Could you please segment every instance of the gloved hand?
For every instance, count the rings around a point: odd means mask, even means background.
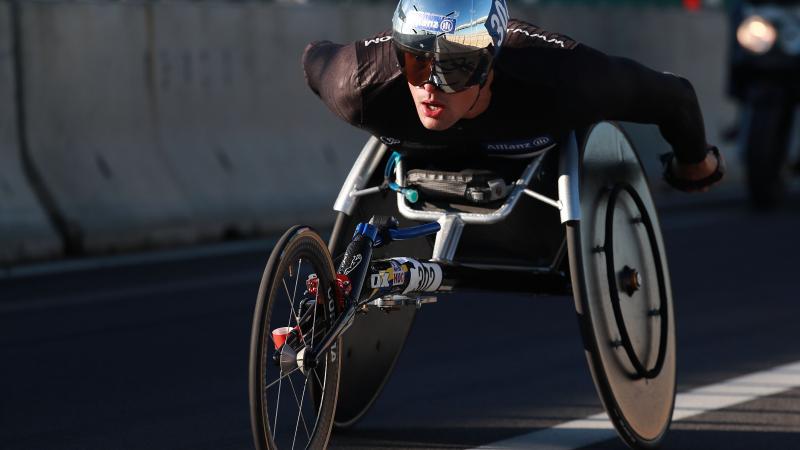
[[[724,158],[717,148],[713,146],[709,146],[708,152],[704,160],[698,163],[693,163],[687,164],[678,162],[674,157],[674,153],[669,153],[661,155],[661,160],[664,166],[663,176],[665,181],[674,188],[686,192],[707,192],[711,186],[719,182],[724,176],[726,169]]]

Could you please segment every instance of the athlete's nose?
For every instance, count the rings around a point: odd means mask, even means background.
[[[431,82],[426,82],[423,86],[424,89],[429,93],[433,93],[440,89],[433,83]]]

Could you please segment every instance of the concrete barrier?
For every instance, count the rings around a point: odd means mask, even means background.
[[[188,202],[159,150],[156,132],[151,73],[147,70],[152,36],[148,36],[147,11],[142,3],[21,2],[22,61],[25,78],[24,96],[28,113],[27,135],[31,157],[53,197],[60,215],[74,233],[69,238],[89,251],[104,251],[193,240],[198,237]]]
[[[373,31],[365,23],[360,27],[350,27],[352,17],[374,14],[360,9],[337,8],[340,20],[331,21],[332,27],[311,27],[313,32],[300,33],[293,25],[314,21],[320,11],[283,5],[174,2],[167,3],[27,2],[22,5],[23,63],[26,76],[25,102],[29,111],[28,135],[33,160],[54,197],[58,212],[76,233],[69,238],[91,252],[220,238],[227,233],[274,232],[294,223],[328,224],[332,218],[330,207],[341,183],[367,134],[338,123],[305,86],[299,60],[303,47],[313,39],[351,40]]]
[[[16,85],[12,44],[12,30],[9,3],[0,3],[0,98],[5,99],[0,105],[0,264],[23,259],[52,257],[61,253],[61,242],[50,221],[25,175],[18,135],[18,122],[16,108]]]
[[[308,130],[301,130],[302,119],[285,114],[293,85],[284,82],[290,69],[297,69],[296,58],[276,57],[281,41],[273,41],[267,25],[276,22],[268,11],[256,4],[156,3],[153,7],[155,93],[157,122],[160,147],[176,181],[184,189],[195,220],[219,231],[249,232],[281,229],[294,222],[318,222],[325,213],[324,198],[331,195],[325,172],[339,173],[342,169],[331,169],[322,155],[312,154],[316,149],[298,145]]]
[[[332,219],[331,206],[341,182],[367,135],[337,121],[306,87],[300,64],[300,56],[306,44],[314,39],[351,40],[372,32],[371,21],[357,18],[381,16],[376,8],[323,6],[311,8],[277,4],[221,4],[165,2],[153,5],[155,48],[157,113],[161,146],[179,184],[186,186],[194,212],[203,223],[223,224],[226,228],[245,232],[281,229],[293,223],[327,223]]]

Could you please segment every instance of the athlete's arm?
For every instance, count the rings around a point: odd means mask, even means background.
[[[703,119],[694,89],[687,79],[672,74],[655,71],[629,59],[609,56],[579,43],[560,67],[560,77],[566,84],[564,93],[568,98],[563,104],[568,110],[564,114],[579,114],[587,123],[602,120],[616,120],[656,124],[664,138],[673,148],[677,164],[701,164],[707,157],[707,147]]]
[[[357,126],[361,124],[361,99],[357,89],[357,63],[355,46],[335,44],[329,41],[317,41],[308,45],[303,54],[302,63],[308,85],[323,101],[331,111],[347,122]]]

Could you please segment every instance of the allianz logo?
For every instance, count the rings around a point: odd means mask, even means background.
[[[418,18],[415,23],[416,28],[431,28],[438,29],[440,25],[438,21],[425,18]]]
[[[499,143],[487,144],[486,147],[489,150],[511,151],[516,150],[525,150],[529,149],[543,146],[549,144],[550,140],[547,138],[538,138],[534,140],[526,142],[518,143]]]

